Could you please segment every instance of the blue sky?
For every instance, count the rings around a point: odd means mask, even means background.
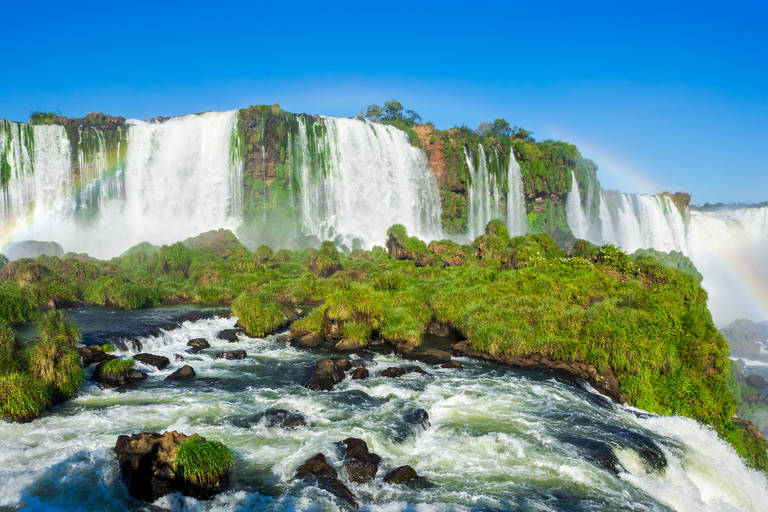
[[[72,117],[95,111],[140,118],[233,108],[262,103],[279,103],[289,111],[353,116],[364,105],[396,98],[442,128],[464,123],[471,127],[499,116],[534,131],[535,137],[569,140],[600,165],[599,176],[605,187],[637,192],[684,190],[693,194],[694,202],[768,201],[768,29],[767,1],[627,2],[371,2],[195,2],[21,2],[6,0],[0,10],[3,19],[0,43],[0,118],[24,121],[33,110],[58,111]]]

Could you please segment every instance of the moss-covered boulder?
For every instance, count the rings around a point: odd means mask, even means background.
[[[114,359],[97,365],[93,375],[93,380],[100,383],[106,387],[124,387],[129,386],[146,379],[148,374],[135,369],[135,363],[133,359]]]
[[[172,492],[177,492],[200,499],[207,499],[227,489],[229,472],[235,464],[235,455],[220,442],[207,440],[196,434],[190,436],[174,431],[161,434],[145,432],[129,436],[123,435],[118,437],[115,447],[115,452],[120,465],[121,473],[131,495],[138,499],[150,502]]]

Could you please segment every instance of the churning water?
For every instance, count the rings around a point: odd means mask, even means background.
[[[149,373],[149,379],[128,390],[105,390],[87,380],[75,399],[30,424],[0,423],[0,508],[38,510],[115,510],[138,509],[209,510],[338,510],[343,506],[324,490],[292,478],[296,468],[315,453],[323,452],[346,479],[335,443],[349,436],[362,438],[383,459],[377,479],[364,485],[348,483],[365,511],[425,510],[490,511],[512,510],[758,511],[768,502],[768,483],[763,475],[746,468],[734,452],[711,431],[689,419],[655,416],[613,404],[595,393],[548,376],[462,359],[465,369],[445,369],[421,365],[430,375],[411,373],[394,380],[377,376],[386,367],[404,364],[397,356],[371,355],[369,380],[345,380],[329,392],[310,391],[303,386],[314,363],[325,355],[297,350],[276,338],[252,339],[241,335],[237,344],[215,339],[217,331],[234,326],[234,318],[216,318],[184,323],[180,328],[141,338],[143,351],[168,356],[173,365],[165,370],[138,366]],[[175,430],[220,440],[236,451],[238,462],[232,473],[232,490],[205,502],[173,494],[160,499],[151,507],[133,500],[123,485],[112,449],[119,434]],[[291,430],[268,427],[257,416],[267,408],[295,409],[306,416],[309,426]],[[389,470],[404,463],[412,466],[433,485],[414,487],[385,484],[381,478]],[[431,426],[426,430],[407,426],[403,416],[414,407],[428,410]],[[162,379],[184,363],[197,371],[197,379],[187,383],[169,383]],[[204,336],[213,346],[197,355],[185,354],[187,340]],[[232,361],[212,358],[215,351],[245,349],[249,358]],[[603,467],[612,459],[616,473]],[[174,361],[175,354],[183,354],[186,361]],[[138,321],[152,312],[138,312]]]

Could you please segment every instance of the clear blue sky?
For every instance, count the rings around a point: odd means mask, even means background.
[[[638,192],[682,190],[692,192],[695,201],[768,201],[768,1],[678,2],[507,1],[503,2],[380,2],[370,8],[366,2],[124,2],[38,2],[5,0],[0,10],[2,17],[0,36],[0,118],[24,121],[33,110],[58,111],[72,117],[95,111],[140,118],[234,108],[261,103],[279,103],[289,111],[353,116],[363,105],[396,98],[441,128],[463,123],[471,127],[499,116],[534,131],[536,137],[571,140],[599,164],[603,186]]]

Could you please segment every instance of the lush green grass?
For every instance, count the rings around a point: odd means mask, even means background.
[[[77,351],[63,344],[52,341],[41,341],[32,350],[29,356],[29,372],[35,379],[49,387],[54,397],[61,399],[68,399],[74,396],[84,377],[84,374]]]
[[[217,484],[235,464],[235,456],[225,445],[217,441],[209,441],[197,436],[193,436],[181,443],[177,451],[174,466],[177,476],[194,485],[203,486]]]
[[[113,377],[117,377],[128,374],[135,366],[135,361],[132,359],[113,359],[106,362],[102,369],[102,374]]]
[[[27,298],[16,283],[10,282],[0,283],[0,323],[5,324],[12,324],[25,322],[33,318],[36,312],[36,307]]]
[[[29,421],[36,418],[49,407],[51,400],[50,390],[46,385],[25,374],[16,372],[5,374],[0,374],[0,416],[15,421]]]
[[[0,325],[0,374],[8,373],[19,366],[20,362],[17,357],[22,349],[20,341],[12,329],[8,326]]]
[[[675,268],[695,277],[698,281],[702,281],[703,277],[690,259],[680,252],[676,251],[672,251],[669,253],[658,251],[654,249],[640,249],[631,255],[632,259],[636,261],[642,261],[646,259],[651,259],[671,268]]]
[[[232,311],[234,315],[238,317],[240,323],[249,334],[256,337],[262,337],[272,333],[281,326],[286,324],[286,317],[281,307],[264,294],[245,291],[238,296],[232,303]]]
[[[110,343],[105,343],[107,344],[102,345],[102,351],[105,353],[109,354],[115,351],[115,347],[114,345]]]
[[[42,316],[38,323],[38,328],[40,332],[40,336],[43,343],[53,343],[68,347],[73,347],[80,342],[80,332],[75,323],[67,318],[62,310],[52,310]]]
[[[145,308],[160,303],[156,292],[143,284],[137,283],[124,276],[109,275],[100,277],[89,284],[84,290],[83,297],[88,303],[128,310]]]

